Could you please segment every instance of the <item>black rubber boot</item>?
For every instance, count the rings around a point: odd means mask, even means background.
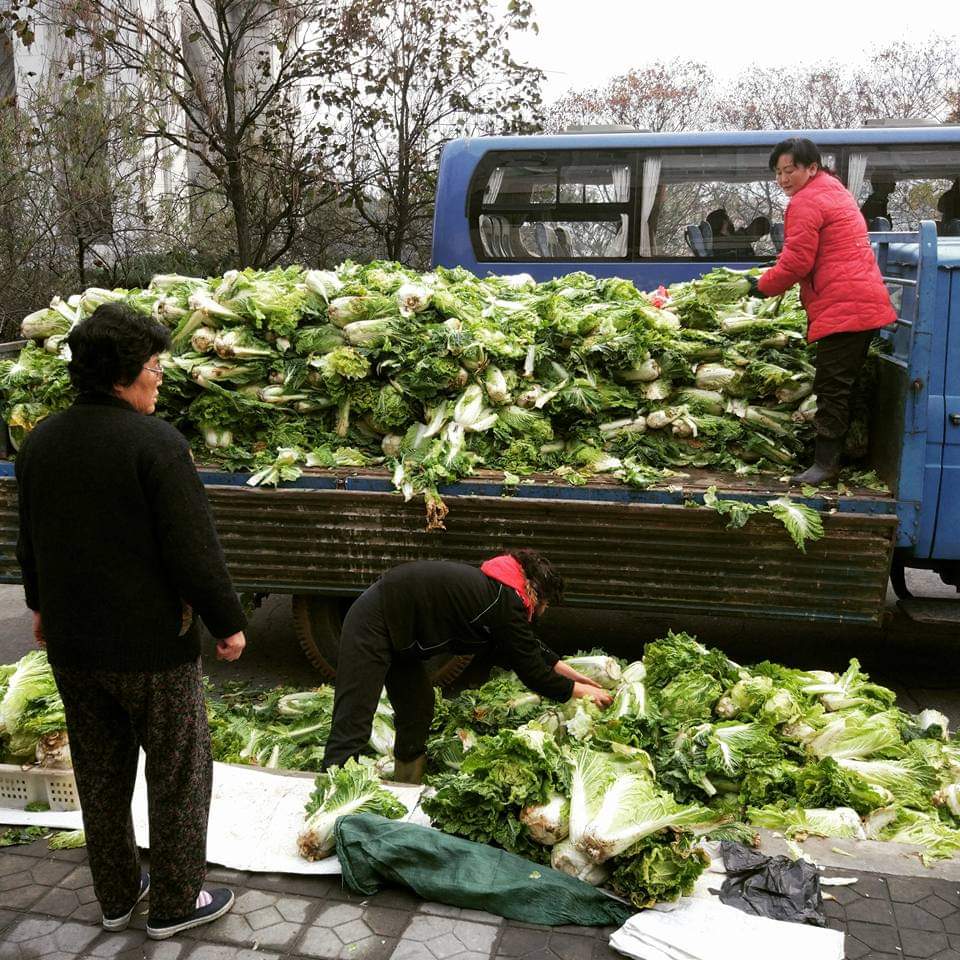
[[[395,760],[393,777],[393,781],[398,783],[421,784],[426,770],[427,759],[426,754],[422,754],[409,761]]]
[[[791,477],[790,483],[797,485],[821,486],[835,484],[839,477],[840,467],[840,458],[843,447],[843,438],[831,438],[817,436],[815,444],[814,464],[804,472]]]

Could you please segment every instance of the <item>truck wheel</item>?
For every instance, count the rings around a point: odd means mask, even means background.
[[[905,565],[903,559],[899,557],[895,554],[892,561],[890,573],[890,579],[891,585],[897,598],[901,600],[906,600],[912,598],[912,594],[906,584],[905,573]]]
[[[292,599],[294,629],[299,643],[309,661],[319,672],[325,681],[334,682],[336,674],[335,664],[343,618],[352,602],[352,598],[338,597],[319,597],[304,595],[295,595]],[[459,677],[472,660],[472,656],[458,656],[450,654],[439,654],[426,661],[427,671],[434,685],[447,686]]]

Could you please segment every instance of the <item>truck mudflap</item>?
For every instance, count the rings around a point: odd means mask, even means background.
[[[405,502],[381,480],[353,478],[355,488],[338,478],[313,478],[314,485],[268,489],[237,486],[238,476],[206,476],[208,495],[235,585],[241,591],[322,596],[355,596],[396,563],[419,559],[448,559],[476,563],[505,548],[533,547],[548,556],[566,578],[566,603],[572,606],[629,609],[659,614],[729,615],[867,624],[880,623],[897,524],[891,500],[840,500],[823,511],[824,537],[799,552],[780,523],[767,515],[754,516],[742,529],[727,529],[723,518],[712,511],[686,505],[696,498],[694,491],[628,491],[623,488],[529,488],[510,496],[501,496],[502,484],[464,484],[465,493],[444,493],[450,508],[445,532],[426,532],[422,499]],[[0,478],[0,582],[20,582],[15,554],[17,509],[14,480]]]

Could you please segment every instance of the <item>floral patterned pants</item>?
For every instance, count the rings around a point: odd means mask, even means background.
[[[150,919],[183,918],[192,912],[205,875],[206,836],[212,780],[210,741],[199,660],[156,673],[125,673],[53,668],[65,709],[69,741],[95,890],[105,916],[120,916],[131,908],[140,890],[140,867],[132,820],[131,809],[140,747],[145,751],[149,815],[151,891]]]

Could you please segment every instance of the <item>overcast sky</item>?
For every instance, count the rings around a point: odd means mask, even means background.
[[[835,59],[848,62],[860,60],[871,47],[900,39],[918,41],[937,33],[960,38],[960,4],[955,0],[911,0],[907,3],[876,0],[862,4],[853,0],[677,0],[532,0],[540,28],[539,37],[530,33],[517,37],[511,47],[516,58],[545,70],[544,101],[549,104],[570,89],[582,89],[602,84],[613,76],[657,59],[688,58],[706,63],[721,80],[731,77],[753,62],[765,67]]]

